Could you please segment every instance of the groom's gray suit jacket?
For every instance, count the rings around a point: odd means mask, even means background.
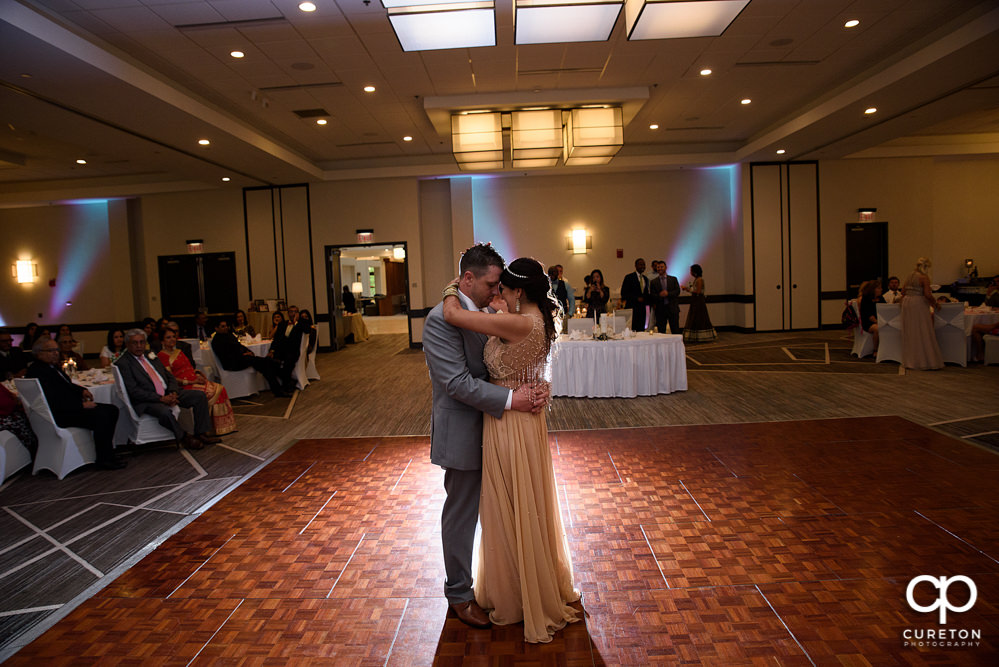
[[[442,467],[463,470],[479,470],[482,464],[482,412],[487,413],[497,418],[502,418],[510,389],[488,383],[488,372],[483,360],[483,348],[487,339],[485,335],[455,327],[445,322],[440,302],[426,317],[423,332],[423,345],[432,385],[431,462]]]

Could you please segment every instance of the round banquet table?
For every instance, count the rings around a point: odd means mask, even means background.
[[[649,396],[687,390],[685,349],[681,335],[642,333],[630,339],[601,341],[591,340],[572,340],[563,335],[558,342],[552,365],[552,396],[591,397],[592,398]]]
[[[984,311],[976,309],[966,309],[964,320],[965,333],[967,338],[967,359],[970,361],[974,359],[975,351],[973,340],[971,336],[974,325],[983,324],[995,324],[999,323],[999,310]]]
[[[215,358],[209,342],[206,342],[204,346],[196,339],[182,339],[191,344],[194,359],[196,368],[201,371],[210,379],[214,381],[219,381],[219,376]],[[249,349],[258,357],[263,357],[267,356],[272,340],[266,339],[257,343],[243,344]]]

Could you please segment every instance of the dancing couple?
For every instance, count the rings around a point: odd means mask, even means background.
[[[423,344],[432,384],[431,462],[443,467],[446,496],[442,514],[442,538],[446,574],[445,593],[452,611],[466,624],[479,628],[523,622],[526,642],[545,643],[566,624],[580,619],[569,604],[580,598],[573,584],[571,563],[559,509],[544,412],[550,393],[545,371],[551,345],[558,334],[559,306],[550,293],[550,284],[541,263],[529,258],[516,259],[505,269],[502,257],[488,244],[477,244],[461,255],[458,279],[445,288],[443,301],[430,312],[424,325]],[[481,520],[479,556],[473,587],[472,560],[476,523]]]

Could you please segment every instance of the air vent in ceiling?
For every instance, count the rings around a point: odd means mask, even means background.
[[[314,109],[308,109],[294,110],[294,113],[301,118],[305,118],[326,117],[330,115],[328,111],[322,108],[318,108]]]
[[[385,141],[380,141],[376,142],[364,142],[344,144],[337,144],[337,148],[350,148],[363,147],[386,146],[392,146],[396,145],[395,142]]]
[[[568,73],[601,73],[604,68],[596,67],[581,67],[579,68],[562,68],[548,69],[526,70],[518,70],[518,74],[523,76],[530,75],[544,75]]]
[[[665,131],[708,131],[721,130],[726,129],[722,126],[691,126],[687,127],[671,127],[665,128]]]
[[[752,61],[738,62],[734,65],[737,67],[761,67],[784,66],[810,66],[820,64],[821,61],[815,60],[783,60],[781,61]]]
[[[293,84],[278,86],[273,86],[263,87],[258,90],[265,92],[277,92],[312,89],[316,88],[339,87],[344,86],[343,82],[334,81],[332,82],[324,82],[305,84]]]
[[[249,19],[186,24],[174,25],[175,28],[182,31],[187,31],[206,30],[222,28],[239,28],[263,26],[286,23],[288,21],[282,16],[275,16]]]

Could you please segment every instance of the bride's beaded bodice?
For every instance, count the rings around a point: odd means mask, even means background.
[[[494,336],[490,336],[484,348],[484,359],[492,383],[514,389],[527,382],[544,382],[547,378],[546,367],[547,359],[544,322],[540,314],[532,314],[523,315],[532,319],[533,323],[530,333],[522,340],[510,344]]]

